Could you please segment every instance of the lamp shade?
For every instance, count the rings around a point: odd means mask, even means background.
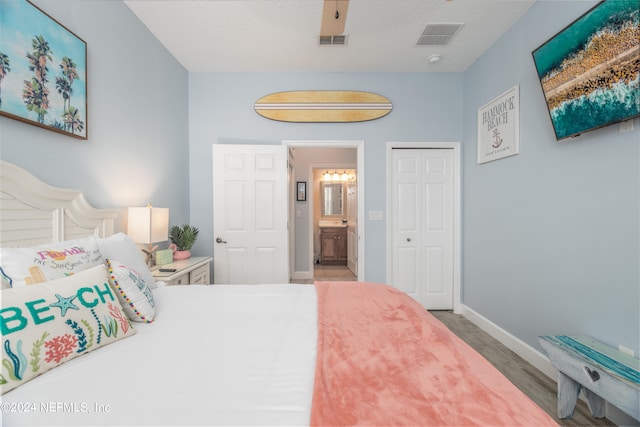
[[[128,207],[128,236],[136,243],[140,243],[149,244],[168,240],[169,216],[169,208],[156,208],[149,206],[145,207]]]

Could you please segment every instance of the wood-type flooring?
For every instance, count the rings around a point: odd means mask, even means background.
[[[481,354],[522,391],[551,416],[562,426],[616,426],[609,419],[596,419],[592,417],[585,401],[579,400],[572,419],[557,419],[557,385],[555,381],[533,366],[466,318],[448,311],[429,311],[465,342]]]

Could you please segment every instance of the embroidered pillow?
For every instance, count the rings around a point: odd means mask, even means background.
[[[106,259],[109,276],[109,282],[115,291],[125,312],[130,320],[134,321],[152,323],[155,313],[155,304],[152,292],[143,278],[135,271],[123,264],[117,261]]]
[[[7,281],[12,288],[39,283],[68,276],[91,267],[105,263],[99,250],[97,240],[94,236],[82,239],[71,240],[31,247],[11,248],[0,248],[0,274]]]
[[[40,284],[3,290],[0,308],[0,331],[2,338],[2,364],[0,374],[0,385],[2,394],[69,360],[126,337],[133,335],[135,331],[122,309],[117,297],[108,282],[108,274],[103,264],[67,277]]]
[[[103,239],[98,239],[98,246],[102,255],[106,259],[117,259],[137,272],[144,280],[147,285],[152,289],[156,287],[154,278],[146,263],[141,251],[131,239],[130,237],[123,233],[118,233]]]

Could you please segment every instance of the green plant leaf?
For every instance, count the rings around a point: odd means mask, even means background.
[[[197,227],[186,224],[180,226],[175,225],[171,227],[169,233],[169,237],[172,243],[176,245],[177,249],[181,251],[186,251],[191,250],[197,239],[199,233],[199,229]]]

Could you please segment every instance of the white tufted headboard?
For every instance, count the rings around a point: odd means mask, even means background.
[[[105,237],[114,233],[114,221],[119,212],[113,210],[97,209],[91,206],[80,191],[50,186],[16,165],[0,160],[0,247],[29,246],[90,236]]]

